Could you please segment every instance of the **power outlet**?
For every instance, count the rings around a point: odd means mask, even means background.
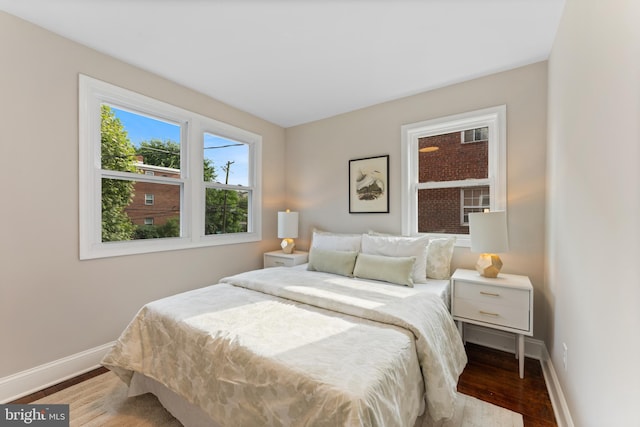
[[[567,357],[568,349],[566,343],[564,343],[562,344],[563,348],[563,355],[562,359],[563,361],[563,365],[566,372],[567,369]]]

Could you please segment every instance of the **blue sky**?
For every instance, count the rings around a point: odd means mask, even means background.
[[[229,162],[233,162],[230,167],[229,184],[248,186],[248,146],[206,132],[204,139],[204,156],[212,161],[217,175],[217,181],[224,182],[226,173],[221,169]],[[171,140],[175,142],[180,142],[180,126],[111,107],[117,117],[124,126],[132,144],[137,147],[143,141],[154,139],[164,140]]]

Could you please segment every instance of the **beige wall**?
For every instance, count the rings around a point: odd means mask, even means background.
[[[298,243],[300,247],[308,247],[312,227],[340,232],[376,230],[386,232],[401,233],[400,185],[401,179],[401,136],[400,129],[402,125],[503,104],[507,104],[507,179],[510,252],[502,257],[505,265],[503,271],[529,275],[535,287],[535,308],[534,331],[536,339],[546,339],[548,304],[543,285],[545,206],[547,74],[546,61],[528,66],[382,104],[323,120],[286,129],[287,197],[288,207],[300,211],[301,233]],[[390,154],[390,214],[348,214],[348,160],[385,154]],[[453,267],[473,268],[477,256],[465,248],[457,248]]]
[[[638,426],[637,406],[640,401],[640,308],[640,281],[638,273],[640,230],[639,225],[640,203],[640,32],[637,21],[640,16],[640,3],[635,0],[568,0],[549,62],[549,190],[547,239],[548,249],[547,279],[551,310],[547,344],[575,426]],[[563,342],[567,345],[567,370],[563,366]]]
[[[276,247],[276,212],[284,205],[284,130],[278,127],[190,90],[69,41],[0,11],[0,118],[1,122],[0,189],[0,354],[0,378],[114,341],[141,305],[156,298],[213,283],[222,276],[262,266],[262,251]],[[78,259],[78,73],[82,73],[263,135],[263,242],[84,261]]]

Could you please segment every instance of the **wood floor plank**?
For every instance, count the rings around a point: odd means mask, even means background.
[[[48,396],[59,391],[109,371],[103,367],[98,368],[90,371],[44,389],[25,396],[9,403],[16,404],[27,404]]]
[[[529,358],[525,358],[525,378],[520,379],[518,369],[518,363],[513,354],[476,345],[471,343],[466,343],[466,350],[469,361],[458,382],[458,391],[477,398],[511,410],[523,414],[524,427],[542,427],[557,426],[553,410],[544,379],[540,362]]]

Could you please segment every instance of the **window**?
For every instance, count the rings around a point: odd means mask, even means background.
[[[260,184],[261,136],[112,85],[80,75],[80,258],[85,259],[253,241],[261,239],[261,188]]]
[[[469,246],[468,213],[477,211],[506,209],[506,105],[402,126],[402,214],[403,234],[410,235],[421,233],[437,236],[457,235],[457,246]]]
[[[484,141],[488,141],[488,134],[489,132],[488,127],[481,127],[483,128],[478,128],[465,130],[461,132],[462,143],[470,143]]]
[[[490,205],[489,186],[482,186],[484,187],[464,188],[461,191],[461,215],[460,225],[468,227],[469,223],[468,217],[469,213],[482,212],[490,209]]]

